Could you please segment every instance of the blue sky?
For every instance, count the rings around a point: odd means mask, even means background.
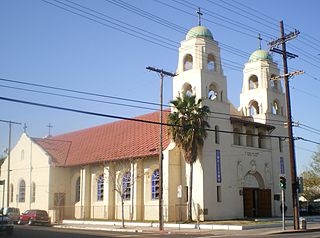
[[[319,22],[318,11],[320,7],[319,1],[293,1],[205,0],[200,1],[162,0],[141,0],[137,1],[101,0],[90,1],[80,0],[73,2],[95,11],[82,17],[69,11],[76,11],[65,4],[80,8],[70,1],[40,0],[1,0],[0,5],[0,78],[59,87],[157,103],[159,99],[159,75],[146,71],[145,66],[153,66],[174,72],[177,66],[177,48],[180,41],[184,39],[186,31],[197,24],[196,6],[200,6],[204,14],[202,23],[210,29],[215,40],[220,43],[224,73],[228,81],[228,95],[231,102],[238,108],[242,81],[242,68],[252,52],[258,48],[257,32],[262,34],[262,48],[267,49],[267,42],[279,36],[279,20],[284,20],[286,33],[296,28],[301,32],[298,38],[288,43],[288,51],[300,55],[297,59],[288,60],[290,71],[300,69],[305,70],[306,74],[291,79],[291,90],[293,118],[303,124],[319,130],[318,124],[320,96],[318,92],[320,85],[320,31],[316,24]],[[0,100],[0,120],[9,120],[26,123],[28,134],[34,137],[43,137],[47,135],[49,121],[53,126],[51,134],[55,135],[113,121],[111,119],[78,114],[14,103]],[[18,90],[9,87],[32,88],[22,85],[0,81],[1,96],[11,98],[80,109],[127,117],[139,115],[150,112],[150,110],[60,97]],[[318,149],[315,144],[297,141],[296,153],[299,173],[310,163],[311,151]],[[8,146],[8,125],[0,122],[0,147],[1,151]],[[301,128],[295,128],[295,135],[320,142],[319,134],[313,133]],[[164,85],[164,102],[168,103],[172,97],[171,78],[166,78]],[[13,126],[13,145],[23,131],[22,126]],[[109,102],[130,104],[128,102],[109,99],[93,98]],[[101,19],[116,19],[118,26]],[[82,12],[76,10],[77,14],[85,14],[89,9],[81,8]],[[274,55],[274,60],[282,65],[279,55]],[[155,107],[149,105],[133,104],[137,106]],[[128,12],[126,4],[132,4]],[[137,10],[140,14],[134,14],[132,10]],[[57,4],[60,8],[47,3]],[[32,87],[37,90],[46,90]]]

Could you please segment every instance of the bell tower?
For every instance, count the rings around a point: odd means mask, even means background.
[[[213,103],[216,104],[227,103],[227,85],[225,76],[224,76],[221,64],[220,49],[217,41],[214,40],[212,34],[209,29],[200,25],[190,29],[186,36],[185,40],[182,41],[179,50],[178,65],[176,73],[177,73],[173,80],[173,98],[185,93],[188,94],[196,94],[197,98],[202,98],[204,102],[207,106],[212,107]]]
[[[271,55],[267,51],[259,49],[253,52],[250,57],[248,62],[245,65],[243,72],[243,82],[242,91],[240,95],[240,109],[244,116],[252,116],[255,121],[263,123],[266,123],[266,120],[273,118],[284,118],[286,114],[285,109],[285,98],[280,81],[272,80],[272,77],[279,75],[279,70],[277,64],[273,60]]]

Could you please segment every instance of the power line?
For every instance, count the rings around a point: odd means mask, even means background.
[[[304,137],[297,137],[298,140],[301,140],[315,144],[320,145],[320,142],[315,141],[303,138]]]
[[[150,36],[144,33],[144,29],[139,28],[140,30],[141,31],[137,31],[137,27],[133,30],[126,26],[121,26],[120,24],[112,22],[94,14],[85,11],[61,2],[57,0],[52,0],[59,3],[81,12],[81,13],[79,13],[74,11],[58,5],[47,1],[48,0],[42,0],[42,1],[69,12],[79,16],[100,24],[106,27],[108,27],[117,30],[121,32],[132,36],[149,42],[165,48],[175,52],[179,44],[180,43],[176,42],[177,45],[174,45],[161,40],[161,44],[157,42],[157,34],[149,33],[154,35],[154,37],[150,37],[153,39],[151,40],[147,38]],[[241,71],[241,67],[228,63],[224,63],[225,68],[231,69],[232,70]],[[110,24],[108,24],[98,21],[101,20],[106,21]],[[93,19],[92,17],[96,17],[100,20]],[[82,14],[82,13],[87,14],[91,17],[87,16]],[[118,28],[121,27],[125,29],[125,30]],[[90,9],[92,11],[97,12],[97,11]],[[87,7],[82,6],[82,8],[86,8]],[[100,13],[100,15],[106,15],[104,14]],[[115,26],[109,25],[113,24],[117,26]],[[168,46],[163,44],[167,44],[170,46]],[[225,61],[229,61],[231,60],[227,60]]]
[[[206,18],[202,18],[211,23],[224,28],[225,29],[231,30],[238,33],[255,38],[257,37],[254,35],[249,34],[232,27],[230,27],[220,23],[212,21]],[[181,8],[176,7],[167,3],[165,3],[160,0],[153,0],[161,4],[176,10],[180,12],[184,13],[188,15],[195,16],[191,13],[186,11],[181,9]]]
[[[0,78],[0,81],[25,85],[43,88],[47,89],[51,89],[61,91],[69,92],[83,95],[87,95],[99,97],[119,100],[123,101],[127,101],[137,103],[148,104],[146,105],[160,106],[160,104],[146,101],[138,100],[127,98],[113,96],[102,94],[71,89],[52,86],[40,84],[31,83],[8,79],[2,78]],[[32,91],[36,92],[49,94],[57,96],[63,95],[61,96],[67,97],[85,100],[88,100],[85,98],[77,97],[60,94],[52,93],[47,92],[43,91],[34,90],[26,89],[19,88],[19,90]],[[110,103],[109,104],[121,105],[140,108],[145,109],[156,110],[153,108],[143,107],[139,106],[124,104],[115,103],[96,100],[92,99],[87,99],[91,101]],[[214,111],[209,112],[213,114],[228,116],[238,117],[242,118],[242,116],[236,114],[232,114]],[[285,123],[286,121],[287,120],[267,119],[267,121]],[[164,104],[165,107],[170,107],[172,106],[168,104]],[[261,117],[262,120],[265,117]],[[6,87],[11,87],[9,86],[3,86]],[[259,119],[258,115],[256,118]],[[12,87],[10,88],[14,88],[16,87]],[[217,119],[221,119],[223,118],[219,118]]]
[[[114,115],[95,112],[88,111],[71,108],[64,107],[46,104],[17,99],[4,97],[0,97],[0,100],[12,102],[29,105],[59,110],[77,113],[95,116],[123,120],[131,121],[136,122],[146,123],[159,125],[162,124],[159,122],[155,121],[151,121],[137,118],[138,117],[132,118]],[[232,134],[246,135],[261,137],[261,135],[260,134],[256,134],[237,132],[222,130],[218,130],[207,128],[205,130],[213,132],[217,132],[221,133]],[[263,135],[263,137],[276,138],[281,138],[286,139],[289,137],[282,135]],[[165,126],[178,126],[180,125],[176,125],[165,123],[161,123],[164,125]],[[300,137],[299,137],[298,139],[304,139]]]
[[[305,124],[301,123],[299,123],[299,125],[310,129],[316,131],[320,133],[320,130],[309,126]]]

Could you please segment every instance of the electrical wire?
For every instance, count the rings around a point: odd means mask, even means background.
[[[122,101],[127,101],[136,103],[140,103],[149,105],[160,106],[160,104],[158,103],[151,102],[139,100],[132,99],[128,98],[118,97],[108,95],[82,91],[78,90],[71,89],[52,86],[27,82],[25,82],[14,80],[2,78],[0,78],[0,81],[24,85],[49,89],[74,93],[82,95],[87,95],[105,98],[114,99]],[[232,114],[214,111],[209,112],[213,114],[242,118],[243,117],[236,114]],[[279,122],[284,123],[287,121],[285,120],[269,119],[266,121],[275,122]],[[163,106],[167,107],[171,107],[171,105],[167,104],[163,104]],[[142,107],[140,108],[146,109],[150,109],[152,108]],[[258,115],[255,118],[259,119]],[[261,117],[262,120],[265,117]],[[127,106],[129,105],[125,104],[123,104]],[[153,109],[151,110],[155,110],[157,109]],[[136,106],[131,106],[134,107]]]
[[[89,115],[101,117],[111,118],[114,119],[125,120],[135,122],[147,123],[152,124],[168,126],[172,127],[173,126],[179,126],[177,125],[166,123],[161,123],[157,121],[153,121],[141,119],[137,118],[138,117],[132,118],[114,115],[88,111],[71,108],[52,105],[40,103],[29,101],[11,98],[5,97],[0,97],[0,100],[29,105],[53,109],[71,112]],[[212,132],[216,132],[230,134],[248,135],[253,136],[261,137],[261,135],[259,134],[246,133],[230,131],[222,130],[218,130],[207,128],[204,129],[207,131]],[[288,136],[278,135],[263,135],[263,137],[278,138],[286,139],[290,138]],[[300,137],[299,137],[299,139],[305,139]]]

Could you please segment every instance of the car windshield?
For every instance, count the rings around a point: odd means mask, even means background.
[[[28,214],[29,210],[26,211],[21,214],[25,215]]]

